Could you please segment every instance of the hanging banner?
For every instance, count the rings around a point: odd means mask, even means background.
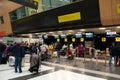
[[[39,0],[9,0],[17,3],[18,3],[22,5],[36,9],[38,9],[38,4]]]

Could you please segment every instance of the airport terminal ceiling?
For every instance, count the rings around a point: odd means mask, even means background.
[[[65,34],[66,35],[73,35],[81,33],[79,34],[85,34],[87,32],[91,32],[95,34],[95,35],[98,34],[104,34],[104,35],[108,33],[106,32],[116,32],[116,35],[119,36],[120,36],[120,26],[114,26],[112,27],[107,27],[93,28],[82,29],[78,29],[72,30],[74,29],[68,30],[63,30],[55,31],[41,32],[36,33],[24,34],[17,34],[16,36],[30,37],[31,35],[34,36],[38,37],[42,35],[46,35],[50,36],[61,35]]]

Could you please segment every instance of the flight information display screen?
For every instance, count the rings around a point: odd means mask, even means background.
[[[86,38],[93,38],[94,37],[94,33],[85,33]]]
[[[81,38],[82,36],[82,34],[78,33],[80,34],[75,34],[76,39],[77,38]]]

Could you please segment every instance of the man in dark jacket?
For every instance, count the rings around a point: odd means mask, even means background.
[[[113,45],[109,47],[110,55],[109,61],[109,65],[111,65],[112,59],[113,56],[114,58],[114,65],[117,66],[117,59],[118,61],[117,52],[117,48],[114,43],[111,44]]]
[[[6,48],[6,47],[2,41],[0,41],[0,65],[2,61],[2,56]]]
[[[117,49],[116,58],[117,56],[116,60],[117,58],[116,62],[117,60],[116,64],[118,61],[119,66],[120,64],[120,43],[117,43],[116,49],[117,47],[116,51]]]
[[[60,51],[62,47],[63,46],[59,43],[58,42],[56,46],[57,54],[57,61],[59,64],[60,60]]]
[[[24,55],[24,48],[20,45],[22,44],[18,43],[14,46],[13,53],[14,57],[15,55],[15,72],[17,72],[17,66],[19,69],[19,73],[23,72],[22,71],[21,67],[22,63],[22,58]]]

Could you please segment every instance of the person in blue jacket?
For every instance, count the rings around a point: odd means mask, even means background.
[[[20,43],[16,43],[16,44],[13,49],[13,55],[15,58],[15,70],[16,74],[18,72],[17,69],[18,67],[19,69],[19,73],[23,72],[22,71],[21,67],[22,63],[22,57],[24,57],[24,47],[20,45],[23,45]]]
[[[114,66],[117,66],[117,59],[118,61],[117,52],[117,46],[116,48],[115,43],[111,43],[113,44],[109,47],[110,54],[109,63],[110,66],[112,62],[112,57],[114,57]]]

